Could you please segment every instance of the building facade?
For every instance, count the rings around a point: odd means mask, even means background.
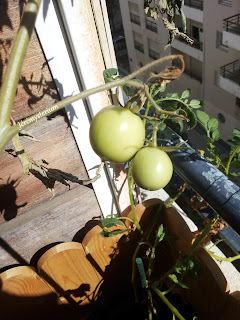
[[[216,0],[212,1],[196,0],[185,0],[184,12],[186,17],[187,33],[194,41],[194,45],[190,45],[177,37],[165,51],[164,49],[167,43],[167,32],[163,25],[161,17],[157,20],[146,17],[143,6],[143,0],[119,0],[130,66],[130,70],[133,71],[146,64],[165,55],[172,54],[183,54],[186,66],[184,74],[177,80],[171,83],[168,87],[168,91],[172,92],[176,91],[181,92],[188,88],[191,89],[193,98],[204,100],[204,109],[210,116],[219,119],[219,127],[222,133],[222,139],[226,141],[231,137],[233,128],[240,128],[240,4],[239,0]],[[181,19],[178,15],[175,22],[176,26],[181,28]]]

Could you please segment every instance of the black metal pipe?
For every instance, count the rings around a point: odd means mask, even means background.
[[[174,165],[174,169],[197,193],[201,195],[216,212],[220,214],[223,219],[240,235],[240,188],[213,165],[208,162],[207,160],[194,150],[176,150],[176,151],[168,153]],[[175,145],[184,142],[182,138],[169,128],[166,128],[163,132],[159,131],[158,136],[158,145]],[[185,147],[190,147],[186,142]]]

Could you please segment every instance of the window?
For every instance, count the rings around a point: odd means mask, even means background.
[[[148,39],[149,56],[149,57],[155,60],[160,58],[159,49],[159,43],[151,39]]]
[[[192,36],[195,40],[199,41],[200,40],[199,33],[199,28],[195,26],[192,26]]]
[[[144,48],[143,44],[142,35],[135,32],[133,32],[134,46],[135,49],[143,53],[144,53]]]
[[[218,2],[219,4],[231,7],[232,5],[232,0],[219,0]]]
[[[228,46],[223,43],[223,36],[222,32],[218,31],[217,30],[216,41],[216,47],[224,51],[228,51]]]
[[[153,32],[157,33],[158,32],[157,28],[157,24],[154,22],[147,20],[146,21],[146,28],[152,31]]]
[[[130,2],[128,2],[130,15],[130,21],[135,24],[140,25],[141,25],[139,14],[139,9],[137,4]]]

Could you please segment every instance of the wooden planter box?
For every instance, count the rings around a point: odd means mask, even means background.
[[[139,232],[136,231],[104,239],[100,234],[102,230],[101,225],[95,225],[84,237],[82,243],[74,242],[63,243],[56,245],[44,253],[39,260],[36,269],[29,266],[20,266],[9,269],[0,274],[1,291],[0,300],[0,312],[8,319],[13,319],[20,314],[24,315],[24,319],[49,317],[56,318],[87,319],[91,313],[99,316],[90,319],[101,319],[100,314],[104,313],[107,319],[129,319],[135,315],[128,314],[124,317],[120,317],[125,307],[125,301],[128,301],[128,293],[132,290],[130,285],[132,258],[133,254],[139,240]],[[229,287],[224,276],[215,262],[203,249],[199,248],[195,251],[195,256],[201,263],[204,269],[204,273],[200,280],[192,281],[189,289],[185,289],[181,293],[186,301],[191,304],[201,320],[210,319],[228,320],[240,318],[240,292],[229,293]],[[182,217],[174,208],[169,208],[160,212],[156,226],[162,223],[170,232],[179,236],[173,251],[165,241],[161,242],[156,253],[156,266],[153,274],[156,278],[170,267],[176,259],[177,252],[186,253],[191,245],[193,239],[193,235]],[[138,205],[135,209],[143,230],[148,224],[160,203],[159,199],[152,199]],[[114,305],[115,310],[121,310],[118,315],[111,315],[107,310]],[[127,216],[131,217],[131,212],[129,208],[124,212],[130,211]],[[126,228],[123,226],[117,226],[111,228]],[[129,227],[129,220],[125,223]]]

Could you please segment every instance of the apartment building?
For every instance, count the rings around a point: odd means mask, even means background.
[[[218,119],[223,140],[227,141],[231,137],[233,128],[240,128],[240,0],[214,0],[210,1],[198,0],[185,0],[184,11],[187,21],[187,34],[194,40],[194,44],[190,45],[179,38],[175,39],[168,48],[164,51],[167,41],[167,32],[164,28],[161,17],[156,21],[150,18],[146,17],[143,6],[143,0],[119,0],[130,66],[130,70],[133,71],[145,64],[168,54],[183,54],[186,66],[184,74],[180,78],[169,85],[168,90],[170,92],[176,91],[181,92],[187,88],[191,88],[192,92],[192,97],[204,100],[204,109],[210,116]],[[181,21],[180,16],[176,16],[175,24],[181,28]]]

